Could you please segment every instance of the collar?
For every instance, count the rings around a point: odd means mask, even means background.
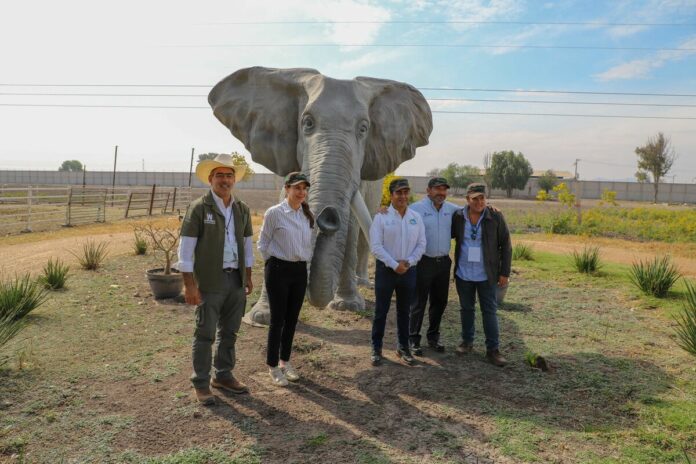
[[[291,207],[290,207],[289,203],[286,197],[280,204],[280,206],[284,213],[296,213],[300,211],[301,211],[301,207],[296,210],[295,210]]]
[[[388,212],[393,215],[398,216],[396,217],[402,218],[402,217],[399,212],[395,209],[391,203],[390,204],[388,208]],[[411,209],[407,206],[406,210],[403,217],[404,218],[409,214],[410,210]]]
[[[481,219],[480,217],[479,222],[482,220],[488,220],[490,216],[490,213],[488,213],[488,206],[486,206],[483,211],[482,214]],[[468,205],[465,205],[461,210],[465,220],[470,222],[470,220],[468,216]]]
[[[224,207],[224,200],[220,197],[211,189],[210,192],[214,201],[220,205]],[[227,208],[231,207],[234,203],[235,199],[234,195],[232,195],[230,204]]]

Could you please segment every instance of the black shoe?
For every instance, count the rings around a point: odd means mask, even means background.
[[[423,351],[419,343],[411,343],[410,346],[410,350],[413,355],[417,356],[421,356],[423,355]]]
[[[435,351],[441,353],[445,351],[445,346],[438,341],[428,341],[428,346]]]
[[[397,348],[396,352],[397,352],[398,357],[406,363],[406,364],[410,366],[414,363],[414,359],[409,349],[405,348]]]
[[[382,353],[381,349],[373,349],[372,352],[371,357],[371,361],[373,366],[377,366],[381,364],[382,360]]]

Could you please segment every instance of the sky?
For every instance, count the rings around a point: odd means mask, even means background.
[[[25,0],[0,4],[0,169],[55,170],[66,159],[78,159],[90,170],[112,170],[114,147],[118,145],[118,170],[188,171],[191,153],[238,151],[252,159],[241,143],[213,117],[206,95],[215,83],[240,68],[258,66],[279,68],[310,67],[331,77],[345,79],[366,76],[404,81],[422,90],[433,111],[434,128],[428,146],[418,149],[415,158],[401,165],[396,173],[416,176],[452,163],[482,166],[485,154],[505,149],[523,153],[536,170],[573,171],[576,158],[580,179],[632,180],[637,167],[634,149],[661,131],[670,138],[678,157],[667,181],[696,183],[696,0],[577,1],[453,0],[330,0],[236,1],[122,0],[118,2]],[[131,106],[167,106],[171,108],[135,108]],[[252,164],[257,172],[269,172],[263,167]]]

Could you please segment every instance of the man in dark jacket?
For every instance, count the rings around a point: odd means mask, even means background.
[[[486,348],[486,358],[496,366],[504,366],[507,362],[499,350],[499,332],[497,314],[496,287],[507,287],[511,268],[511,257],[512,253],[510,235],[502,213],[486,206],[485,184],[475,183],[467,187],[467,206],[455,213],[452,219],[452,237],[456,239],[454,275],[461,306],[462,341],[457,349],[460,353],[469,353],[473,351],[476,294],[478,294],[482,314]]]

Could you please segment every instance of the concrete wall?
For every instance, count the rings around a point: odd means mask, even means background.
[[[582,199],[599,199],[605,189],[617,192],[616,200],[653,201],[653,185],[630,182],[590,181],[577,181],[582,187]],[[25,185],[81,185],[83,181],[83,174],[79,172],[41,171],[0,171],[0,185],[16,184]],[[142,186],[156,184],[160,186],[188,186],[189,174],[184,172],[116,172],[116,186]],[[677,184],[665,183],[660,185],[658,202],[669,203],[687,203],[696,204],[696,184]],[[247,189],[280,190],[283,180],[274,174],[256,174],[248,181],[240,182],[236,188]],[[87,171],[84,182],[88,185],[111,185],[113,173],[107,171]],[[531,179],[524,190],[513,190],[513,198],[534,199],[539,189],[536,179]],[[425,192],[428,176],[405,176],[409,179],[413,192]],[[206,187],[193,175],[192,180],[192,187]],[[493,190],[493,197],[505,197],[505,192],[500,190]],[[572,180],[566,182],[570,189],[575,192],[577,182]]]

